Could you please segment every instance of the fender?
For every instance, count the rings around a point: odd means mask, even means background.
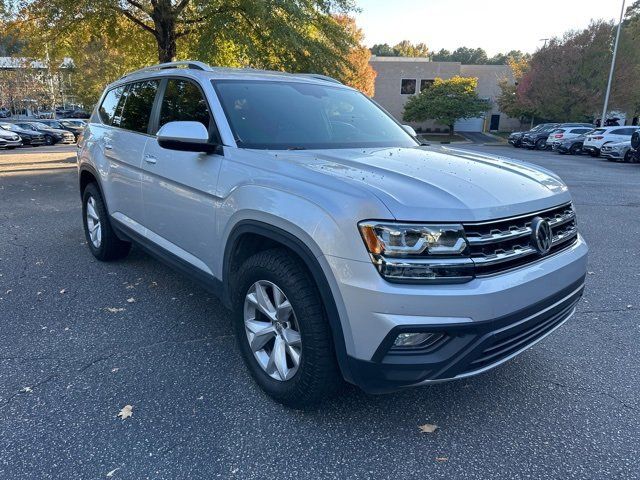
[[[230,288],[230,261],[233,248],[240,236],[247,233],[257,234],[275,241],[289,248],[300,257],[311,274],[313,279],[317,286],[326,312],[333,338],[336,355],[340,369],[345,380],[352,382],[352,376],[350,370],[344,336],[338,310],[330,287],[324,272],[320,264],[309,248],[298,238],[289,232],[265,223],[251,220],[244,220],[235,225],[229,236],[225,249],[223,264],[223,300],[226,305],[230,305],[231,301]]]

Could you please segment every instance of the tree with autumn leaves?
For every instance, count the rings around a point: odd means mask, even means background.
[[[195,59],[219,66],[248,67],[296,72],[309,72],[330,75],[372,96],[375,73],[368,64],[370,53],[361,43],[363,35],[349,14],[355,10],[353,0],[61,0],[18,0],[12,17],[6,21],[3,30],[24,39],[26,43],[22,55],[39,57],[46,46],[53,60],[72,56],[77,73],[75,80],[79,95],[85,103],[94,103],[105,84],[134,69],[155,63],[183,59]]]
[[[554,121],[593,121],[601,111],[611,62],[613,42],[617,26],[612,22],[597,21],[582,30],[568,32],[561,37],[552,38],[547,45],[534,53],[529,62],[511,63],[512,69],[516,82],[516,86],[504,80],[501,85],[502,92],[498,100],[501,110],[510,116],[531,122],[535,119]],[[609,109],[623,111],[633,115],[640,113],[640,50],[637,45],[640,34],[640,0],[638,0],[627,10],[622,29],[611,93]]]

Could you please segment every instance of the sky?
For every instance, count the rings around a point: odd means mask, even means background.
[[[361,12],[356,15],[357,24],[365,33],[365,45],[370,46],[377,43],[386,43],[393,45],[406,38],[414,43],[425,42],[432,52],[444,48],[450,50],[463,46],[485,49],[489,55],[514,49],[531,53],[544,44],[540,39],[561,35],[568,30],[585,28],[592,18],[610,20],[619,18],[622,0],[356,0]],[[630,5],[634,0],[627,0],[626,5]]]

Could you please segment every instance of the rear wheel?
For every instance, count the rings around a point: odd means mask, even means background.
[[[592,157],[598,157],[600,154],[600,150],[598,149],[594,149],[596,150],[589,150],[589,155]]]
[[[535,148],[539,150],[543,150],[546,149],[546,139],[542,138],[540,139],[538,139],[535,143]]]
[[[624,162],[629,163],[633,163],[634,161],[633,153],[632,150],[629,150],[625,153],[624,158]]]
[[[318,291],[313,281],[301,262],[285,249],[274,249],[258,253],[250,258],[240,267],[234,284],[237,294],[234,300],[235,333],[242,356],[252,376],[261,388],[278,402],[294,408],[307,408],[334,394],[342,381],[338,369],[330,330]]]
[[[52,145],[54,144],[54,140],[52,136],[48,135],[45,136],[45,141],[46,145]]]
[[[105,205],[99,190],[95,183],[90,183],[85,189],[83,193],[83,222],[86,240],[89,247],[92,253],[98,260],[107,261],[119,259],[125,257],[129,252],[132,245],[128,242],[123,241],[117,237],[110,223]]]
[[[580,144],[574,144],[570,146],[569,153],[572,155],[576,155],[580,153],[581,153],[582,147]]]

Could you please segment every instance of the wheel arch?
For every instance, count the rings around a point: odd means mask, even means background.
[[[290,232],[278,227],[257,220],[242,220],[235,225],[229,235],[225,246],[222,269],[223,273],[223,302],[230,307],[232,302],[233,270],[244,257],[237,254],[247,247],[247,242],[258,242],[257,245],[249,245],[244,254],[250,254],[270,248],[283,247],[289,250],[299,258],[311,276],[318,290],[332,334],[337,360],[344,378],[348,381],[352,378],[350,371],[343,328],[336,300],[324,270],[316,256],[303,240]]]

